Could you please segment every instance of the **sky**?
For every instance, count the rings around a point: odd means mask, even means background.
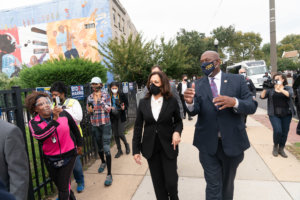
[[[234,24],[236,31],[260,33],[263,39],[263,43],[267,43],[270,41],[269,18],[269,0],[180,0],[119,0],[129,15],[137,30],[143,33],[144,37],[149,40],[163,36],[167,39],[175,38],[177,33],[183,28],[189,31],[194,30],[205,34],[209,37],[212,30],[220,26],[227,27]],[[300,0],[275,0],[276,14],[276,23],[277,43],[288,34],[300,34]],[[13,9],[14,7],[29,6],[28,0],[10,0],[1,2],[1,10],[6,9]],[[35,4],[50,1],[52,0],[31,0],[29,4]]]

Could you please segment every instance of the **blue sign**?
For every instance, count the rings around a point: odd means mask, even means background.
[[[51,97],[50,87],[36,87],[36,91],[38,92],[42,92],[46,93]]]
[[[83,100],[84,98],[84,86],[82,85],[74,85],[76,86],[71,86],[71,94],[72,98],[79,100]]]

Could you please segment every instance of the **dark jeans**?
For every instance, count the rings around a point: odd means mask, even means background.
[[[124,143],[124,145],[128,145],[126,138],[124,134],[124,132],[125,128],[124,123],[121,122],[120,116],[117,118],[115,117],[111,119],[112,132],[114,136],[114,137],[117,147],[118,150],[121,151],[121,147],[120,138]]]
[[[59,168],[55,168],[49,165],[47,161],[45,163],[48,171],[51,178],[55,184],[58,190],[58,194],[59,200],[75,200],[75,197],[71,189],[70,184],[70,180],[72,172],[76,158],[76,156],[73,156],[69,162],[64,166]]]
[[[68,51],[64,52],[64,54],[67,59],[71,59],[71,56],[73,56],[73,58],[78,58],[79,56],[77,49],[69,49],[71,50],[66,50]]]
[[[82,156],[78,155],[76,159],[73,171],[73,174],[77,184],[83,184],[84,186],[84,177],[83,172],[82,165],[80,157]]]
[[[111,133],[111,124],[110,122],[108,123],[103,125],[97,126],[92,126],[92,132],[94,139],[96,142],[98,148],[98,152],[100,153],[104,151],[105,154],[108,155],[110,154]]]
[[[207,185],[206,188],[206,200],[232,200],[234,192],[234,181],[236,174],[237,169],[239,165],[242,161],[244,157],[244,153],[234,157],[230,157],[224,154],[221,140],[219,140],[218,148],[215,155],[211,155],[207,153],[203,152],[199,152],[200,162],[204,170],[204,174]]]
[[[284,117],[270,116],[269,117],[269,118],[273,128],[273,139],[274,145],[279,145],[279,147],[284,147],[286,143],[288,134],[291,121],[292,117],[292,115],[288,115]]]

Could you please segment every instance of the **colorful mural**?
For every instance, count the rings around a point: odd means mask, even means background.
[[[8,11],[0,12],[1,16],[0,21],[0,72],[6,73],[10,77],[17,76],[23,65],[30,67],[43,62],[49,59],[57,59],[61,56],[67,59],[79,57],[91,59],[93,61],[101,61],[102,59],[99,54],[94,48],[98,46],[98,42],[104,42],[111,38],[112,33],[110,25],[110,9],[109,0],[79,0],[75,1],[67,0],[56,0],[50,2],[23,8],[18,8]],[[108,72],[108,79],[109,83],[113,79],[112,75]]]

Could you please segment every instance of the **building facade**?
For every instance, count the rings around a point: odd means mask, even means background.
[[[134,26],[128,14],[118,0],[53,0],[53,1],[36,5],[8,10],[4,10],[0,11],[0,72],[5,73],[9,77],[17,76],[23,65],[30,67],[43,62],[49,59],[58,59],[62,57],[69,59],[80,57],[89,59],[100,62],[103,59],[96,49],[99,43],[103,43],[108,41],[112,38],[120,39],[122,36],[126,38],[131,34],[137,34]],[[108,73],[108,83],[113,80],[112,74]]]

